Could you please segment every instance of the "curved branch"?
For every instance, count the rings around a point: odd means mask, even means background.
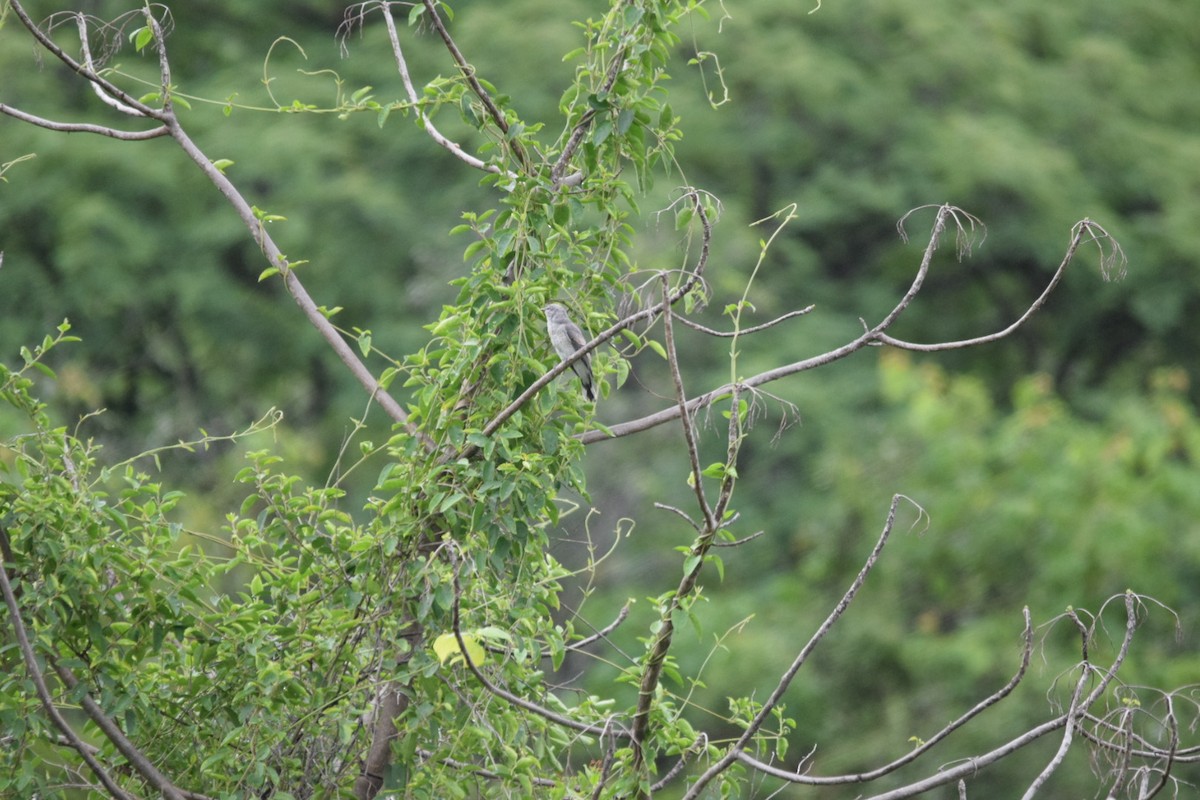
[[[910,343],[888,336],[885,332],[897,318],[911,303],[924,281],[932,254],[945,227],[946,220],[960,212],[954,206],[945,205],[940,207],[934,229],[917,274],[907,292],[889,314],[879,323],[844,345],[814,357],[772,369],[741,381],[743,386],[753,388],[801,372],[820,367],[853,354],[864,347],[885,344],[907,349],[927,351],[965,347],[992,341],[1009,335],[1025,322],[1059,281],[1063,269],[1072,259],[1083,239],[1083,234],[1089,233],[1094,241],[1109,237],[1097,224],[1085,219],[1072,228],[1073,238],[1063,263],[1033,308],[1005,330],[986,336],[959,342],[923,345]],[[585,445],[635,434],[674,420],[681,414],[678,407],[672,406],[646,416],[581,434],[578,438]],[[727,395],[733,387],[727,384],[688,401],[688,412],[692,413]],[[1123,255],[1114,242],[1114,253],[1102,257],[1107,269]]]
[[[1033,627],[1029,608],[1025,607],[1023,611],[1025,626],[1022,636],[1023,642],[1021,662],[1017,671],[1004,686],[940,730],[920,745],[896,760],[868,772],[836,776],[815,776],[801,775],[796,771],[790,771],[765,763],[744,752],[739,754],[739,761],[773,777],[807,785],[829,785],[853,783],[867,783],[892,772],[914,761],[985,710],[1008,696],[1024,677],[1029,667],[1033,648]]]
[[[126,131],[88,123],[64,123],[48,120],[20,110],[6,104],[0,103],[0,112],[27,123],[53,131],[70,133],[79,132],[96,134],[127,141],[137,141],[151,139],[169,135],[169,130],[164,125],[145,131]]]
[[[710,781],[724,771],[736,760],[779,703],[784,693],[795,676],[819,643],[844,613],[859,591],[883,550],[894,526],[896,513],[903,495],[893,495],[883,529],[873,549],[851,585],[825,620],[800,651],[780,679],[776,687],[741,735],[728,749],[725,754],[700,775],[683,796],[683,800],[696,800]]]
[[[1094,223],[1084,219],[1073,228],[1073,236],[1062,262],[1041,294],[1017,320],[1002,330],[989,334],[959,341],[927,344],[914,343],[900,340],[882,333],[878,338],[878,343],[890,345],[898,348],[922,352],[932,352],[963,348],[992,342],[1009,336],[1043,306],[1057,286],[1083,240],[1084,234],[1089,231]]]
[[[918,795],[951,782],[975,776],[980,769],[1001,760],[1017,750],[1067,724],[1067,715],[1063,715],[1035,727],[1004,744],[986,753],[966,759],[957,765],[940,770],[932,776],[896,789],[866,798],[863,800],[900,800]]]
[[[456,65],[473,92],[480,100],[499,129],[508,137],[510,129],[507,119],[475,75],[475,69],[466,59],[450,35],[437,11],[435,3],[431,0],[424,0],[427,16],[449,51]],[[513,138],[508,138],[509,143],[521,164],[527,171],[530,167],[529,159],[520,142]]]
[[[505,171],[496,165],[488,164],[464,151],[461,146],[444,136],[421,107],[421,99],[417,93],[411,79],[392,14],[388,2],[380,2],[381,7],[397,67],[412,105],[429,136],[439,145],[450,152],[457,158],[472,167],[496,174],[505,174]]]
[[[0,559],[0,591],[3,595],[17,643],[30,678],[44,710],[51,721],[66,739],[68,744],[77,752],[107,791],[119,800],[134,800],[133,796],[121,788],[93,755],[94,750],[79,737],[58,710],[49,691],[20,615],[20,610],[4,564],[7,559]]]
[[[628,601],[621,609],[615,619],[605,627],[601,629],[593,634],[578,641],[570,644],[564,648],[568,651],[577,651],[595,642],[605,638],[629,617],[630,609]],[[542,657],[549,657],[548,653]]]
[[[1081,707],[1081,696],[1090,676],[1090,670],[1085,667],[1080,675],[1073,693],[1061,742],[1059,747],[1050,761],[1036,777],[1022,796],[1022,800],[1032,800],[1039,790],[1063,761],[1073,742],[1075,730],[1079,720],[1079,711]]]
[[[722,338],[733,338],[759,332],[773,327],[791,318],[807,314],[815,309],[815,305],[810,305],[802,309],[791,311],[765,323],[738,331],[723,332],[712,329],[690,320],[679,314],[674,315],[675,319],[692,329],[710,336]]]

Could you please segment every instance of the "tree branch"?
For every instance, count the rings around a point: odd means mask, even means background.
[[[472,90],[487,110],[489,115],[506,138],[524,169],[529,170],[531,165],[528,156],[518,140],[510,136],[510,127],[503,113],[495,103],[489,92],[483,87],[476,76],[475,69],[465,58],[450,35],[432,0],[424,0],[426,14],[432,25],[442,39],[460,72]]]
[[[88,123],[66,123],[56,122],[33,115],[6,104],[0,103],[0,112],[27,123],[53,131],[70,133],[77,132],[97,134],[120,140],[131,141],[147,140],[169,135],[168,127],[161,126],[145,131],[126,131]]]
[[[45,712],[54,725],[66,739],[67,743],[75,750],[104,787],[111,795],[119,800],[136,800],[133,796],[120,787],[93,755],[94,750],[79,737],[58,710],[50,693],[20,615],[20,610],[5,565],[6,558],[0,561],[0,588],[7,606],[12,627],[29,676]]]
[[[9,0],[8,3],[21,22],[42,47],[52,54],[75,72],[104,91],[110,97],[118,100],[135,112],[144,116],[166,122],[164,111],[144,104],[66,53],[44,32],[33,21],[25,10],[20,0]]]
[[[1008,696],[1023,678],[1028,670],[1033,649],[1033,627],[1029,608],[1023,608],[1024,623],[1022,656],[1018,670],[1004,686],[927,739],[919,746],[897,759],[876,769],[861,773],[833,776],[818,776],[800,775],[798,770],[788,771],[763,762],[744,752],[739,753],[738,760],[768,775],[795,783],[810,785],[829,785],[853,783],[867,783],[892,772],[914,761],[985,710]]]
[[[934,229],[917,274],[905,295],[883,320],[846,344],[814,357],[775,368],[743,380],[742,385],[747,388],[753,388],[842,359],[869,345],[888,344],[905,349],[934,350],[970,346],[1008,336],[1027,320],[1032,312],[1027,312],[1017,323],[998,333],[960,342],[925,345],[913,344],[896,339],[884,333],[910,304],[920,290],[947,219],[961,212],[953,206],[940,206]],[[680,410],[676,405],[646,416],[609,426],[604,430],[591,430],[578,437],[585,445],[636,434],[678,418]],[[1085,220],[1073,227],[1072,243],[1063,264],[1069,263],[1082,240],[1080,234],[1087,232],[1096,242],[1108,236],[1095,223]],[[692,413],[727,395],[733,388],[727,384],[688,401],[687,410]],[[1119,250],[1102,258],[1108,266],[1118,260]],[[1063,270],[1061,265],[1044,295],[1056,286]]]
[[[390,2],[380,2],[381,7],[397,67],[413,108],[429,136],[439,145],[450,152],[457,158],[472,167],[496,174],[506,174],[498,165],[488,164],[464,151],[461,146],[444,136],[424,111],[421,105],[422,100],[416,91],[410,76],[390,7]]]
[[[844,613],[857,594],[879,557],[893,529],[897,509],[904,496],[898,494],[893,496],[882,532],[863,566],[849,588],[826,619],[808,641],[782,676],[776,687],[741,735],[727,750],[725,754],[700,775],[683,796],[683,800],[696,800],[710,781],[724,771],[736,760],[778,704],[789,685],[815,648]]]
[[[791,318],[807,314],[815,309],[815,305],[810,305],[805,308],[788,312],[774,319],[759,325],[737,331],[722,332],[712,329],[690,320],[679,314],[675,314],[675,319],[692,329],[710,336],[722,338],[734,338],[759,332],[773,327]]]
[[[690,565],[677,588],[661,606],[653,641],[650,645],[639,684],[638,695],[633,721],[634,769],[641,770],[645,762],[644,743],[649,731],[650,712],[656,695],[663,666],[673,640],[674,613],[693,592],[706,555],[719,528],[719,512],[714,512],[706,497],[703,486],[704,476],[700,461],[692,416],[683,411],[680,418],[687,450],[693,488],[704,522],[688,558]],[[661,273],[662,291],[662,315],[667,358],[677,401],[681,409],[686,409],[686,395],[679,367],[672,326],[671,297],[666,273]],[[731,488],[734,470],[728,469],[722,480],[722,501]],[[732,402],[731,426],[738,424],[737,395],[735,390]]]

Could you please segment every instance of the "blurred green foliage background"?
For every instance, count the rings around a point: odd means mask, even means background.
[[[726,209],[716,231],[708,324],[741,293],[765,231],[749,225],[794,202],[796,219],[771,249],[751,297],[762,319],[815,302],[813,314],[743,343],[742,374],[813,355],[848,339],[895,304],[918,264],[931,212],[909,221],[910,243],[896,236],[896,219],[918,204],[952,202],[984,220],[988,236],[960,263],[944,245],[924,292],[892,333],[915,342],[965,338],[1006,327],[1039,294],[1063,255],[1073,223],[1086,216],[1105,226],[1129,256],[1128,279],[1106,284],[1085,248],[1048,305],[1013,337],[977,349],[913,356],[878,350],[770,386],[740,469],[739,531],[765,535],[724,555],[725,581],[705,587],[711,599],[688,668],[707,662],[693,698],[707,727],[726,714],[723,686],[769,688],[857,571],[896,491],[913,499],[877,574],[787,699],[799,722],[791,757],[817,746],[814,773],[864,769],[896,756],[1005,682],[1018,662],[1022,605],[1042,625],[1072,606],[1094,610],[1127,587],[1172,607],[1179,619],[1152,605],[1124,677],[1128,683],[1169,687],[1200,682],[1200,425],[1196,420],[1200,225],[1200,3],[1160,0],[1129,6],[1076,0],[968,4],[929,0],[804,3],[728,1],[680,47],[671,102],[685,132],[675,173],[661,176],[644,199],[635,254],[647,270],[677,265],[679,241],[654,213],[669,204],[673,185],[687,183],[716,193]],[[103,408],[80,427],[120,457],[181,438],[243,427],[273,405],[287,413],[274,444],[296,468],[322,482],[366,400],[273,281],[257,282],[265,263],[226,204],[167,139],[134,144],[49,132],[0,118],[0,163],[37,153],[9,169],[0,188],[0,347],[8,359],[68,317],[82,342],[60,352],[48,394],[68,422]],[[272,230],[320,303],[343,307],[341,325],[371,330],[374,346],[396,357],[417,347],[463,267],[464,241],[446,235],[462,213],[493,207],[493,195],[403,117],[276,112],[262,79],[279,102],[332,106],[340,79],[347,93],[369,84],[381,102],[403,94],[380,29],[338,36],[341,2],[193,2],[174,4],[173,78],[192,104],[183,121],[210,156],[234,160],[230,173],[259,208],[288,218]],[[587,465],[596,517],[570,519],[559,558],[580,564],[584,531],[603,550],[623,516],[638,522],[600,569],[583,611],[599,627],[629,598],[635,611],[615,640],[629,648],[646,628],[636,600],[672,585],[688,530],[652,502],[683,504],[688,491],[675,428],[591,448]],[[453,33],[482,76],[513,98],[527,119],[554,122],[578,32],[570,25],[593,7],[582,1],[457,2]],[[57,65],[37,62],[12,22],[0,31],[0,100],[45,117],[138,127],[103,105]],[[1079,656],[1069,625],[1039,630],[1034,670],[1016,696],[982,718],[943,760],[994,746],[1051,712],[1046,687]],[[166,457],[162,468],[189,496],[190,527],[219,529],[240,452]],[[598,408],[607,424],[660,408],[661,361],[646,353],[634,363],[635,378]],[[1009,797],[1053,752],[1051,742],[986,775],[971,797]],[[729,367],[698,334],[681,332],[692,392],[723,383]],[[429,31],[408,32],[410,66],[419,84],[452,70]],[[1092,792],[1092,766],[1079,751],[1053,782],[1059,796]],[[151,79],[152,66],[126,46],[109,65]],[[563,669],[606,680],[605,665],[571,658]],[[469,148],[480,145],[447,114],[438,119]],[[91,1],[86,10],[109,18],[132,7]],[[1124,622],[1115,607],[1108,625],[1116,639]]]

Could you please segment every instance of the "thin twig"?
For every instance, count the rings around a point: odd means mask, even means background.
[[[530,166],[529,158],[518,140],[509,136],[510,127],[506,118],[489,93],[481,84],[476,76],[474,67],[468,62],[450,35],[432,0],[424,0],[427,18],[442,39],[460,72],[474,93],[480,100],[499,129],[506,137],[523,168],[528,170]]]
[[[874,566],[890,536],[902,494],[893,496],[883,529],[873,549],[851,585],[825,620],[801,650],[782,676],[774,690],[737,740],[726,750],[725,754],[700,775],[683,796],[683,800],[696,800],[711,780],[724,771],[738,758],[779,703],[795,676],[819,643],[848,608]]]
[[[138,141],[152,139],[169,135],[169,130],[164,125],[145,131],[124,131],[104,126],[86,123],[63,123],[53,121],[30,114],[8,105],[0,103],[0,112],[27,123],[53,131],[71,133],[78,132],[96,134],[116,139],[128,141]]]
[[[495,165],[486,163],[480,159],[465,152],[462,147],[442,134],[422,107],[420,98],[411,79],[388,1],[380,3],[397,67],[414,110],[429,136],[438,144],[450,152],[460,160],[472,167],[496,174],[503,174],[504,170]]]
[[[569,651],[576,651],[606,637],[627,619],[630,612],[630,608],[627,602],[621,609],[616,618],[608,625],[592,635],[573,643],[567,645],[565,649]]]
[[[709,328],[688,319],[684,315],[675,314],[675,319],[688,327],[713,337],[730,338],[756,333],[773,327],[791,318],[807,314],[815,309],[815,305],[810,305],[804,308],[786,313],[774,319],[756,326],[735,331],[724,332]]]
[[[740,761],[766,774],[792,782],[808,785],[829,785],[871,782],[914,761],[977,716],[1009,695],[1024,677],[1029,667],[1034,646],[1033,635],[1034,631],[1029,607],[1024,607],[1023,612],[1025,626],[1022,635],[1023,644],[1020,664],[1016,672],[1005,685],[924,741],[920,745],[896,760],[870,771],[845,775],[823,776],[800,775],[798,770],[789,771],[763,762],[743,752],[739,756]]]
[[[1031,800],[1063,761],[1072,744],[1076,727],[1078,722],[1081,697],[1091,674],[1088,666],[1085,662],[1072,695],[1071,703],[1066,715],[1066,722],[1061,742],[1059,747],[1050,761],[1036,777],[1022,796],[1022,800]]]

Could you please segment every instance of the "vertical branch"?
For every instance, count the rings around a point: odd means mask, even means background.
[[[662,273],[662,312],[665,346],[677,400],[680,405],[682,427],[687,447],[694,489],[704,520],[700,534],[692,546],[686,563],[687,571],[675,591],[663,605],[658,620],[658,628],[648,654],[639,686],[638,699],[633,721],[634,767],[639,770],[645,765],[644,743],[649,732],[650,713],[665,660],[673,641],[673,615],[693,593],[708,552],[720,527],[720,522],[733,489],[735,471],[732,463],[736,456],[736,443],[740,442],[739,387],[735,385],[731,395],[730,449],[716,509],[710,505],[703,488],[704,475],[700,463],[693,418],[687,411],[687,399],[679,367],[673,332],[671,300],[667,276]]]

